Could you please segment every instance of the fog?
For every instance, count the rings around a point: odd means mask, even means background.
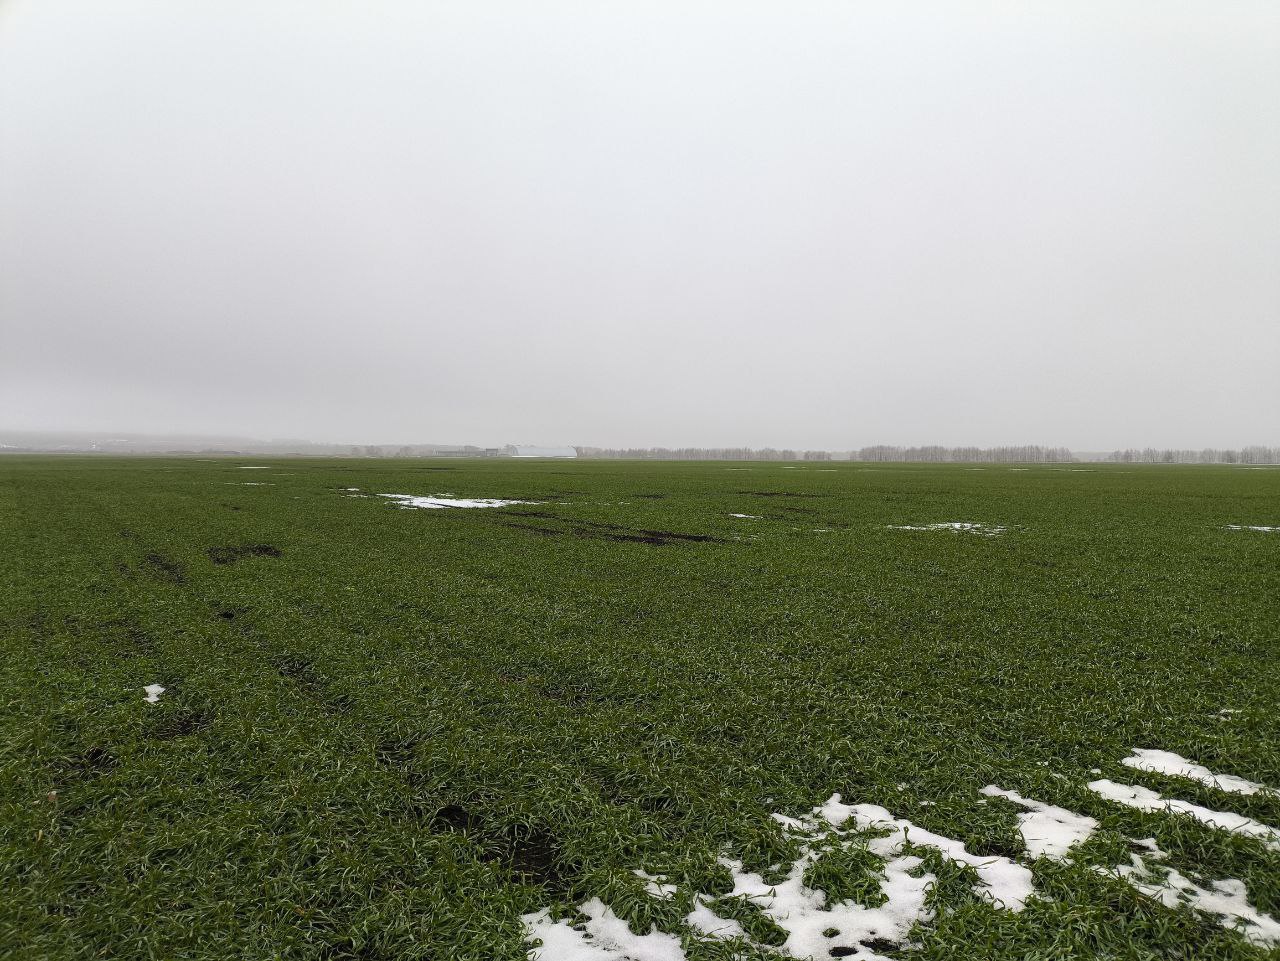
[[[1275,2],[841,3],[378,2],[6,2],[0,5],[0,427],[229,433],[339,441],[847,447],[878,443],[1230,446],[1280,441],[1280,14]]]

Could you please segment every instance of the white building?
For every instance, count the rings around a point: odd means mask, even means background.
[[[577,456],[575,448],[570,446],[550,447],[515,445],[508,448],[510,456],[517,457],[546,458],[573,458]]]

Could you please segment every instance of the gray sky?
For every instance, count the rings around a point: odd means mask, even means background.
[[[1090,448],[1280,443],[1280,4],[1266,2],[712,2],[264,2],[0,0],[0,427],[227,432],[338,441],[737,445],[839,448],[874,443],[1048,443]]]

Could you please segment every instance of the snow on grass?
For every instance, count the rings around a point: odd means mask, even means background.
[[[553,921],[546,909],[522,917],[527,941],[540,941],[541,945],[529,951],[529,961],[685,961],[686,956],[678,937],[653,929],[642,935],[632,933],[626,921],[620,918],[598,898],[591,898],[577,909],[587,918],[580,931],[564,920]]]
[[[637,869],[632,872],[646,882],[645,888],[648,893],[659,900],[670,900],[677,893],[677,885],[667,883],[667,878],[663,875],[652,875],[641,869]]]
[[[1071,849],[1087,840],[1098,827],[1098,821],[1090,816],[1082,815],[1063,808],[1024,797],[1014,791],[1002,790],[992,784],[981,789],[981,793],[989,797],[1002,797],[1027,810],[1019,814],[1019,827],[1029,856],[1033,858],[1045,857],[1065,861]]]
[[[270,469],[270,467],[266,465],[239,465],[239,469]]]
[[[1153,772],[1175,777],[1190,779],[1227,792],[1250,795],[1259,793],[1272,794],[1277,792],[1261,784],[1233,775],[1214,773],[1207,768],[1171,752],[1151,749],[1135,749],[1132,755],[1123,759],[1121,763],[1138,770]]]
[[[461,498],[450,496],[418,496],[407,494],[379,494],[378,496],[394,500],[399,507],[406,509],[484,508],[491,508],[525,504],[536,504],[541,502],[524,500],[485,498]]]
[[[1098,869],[1103,873],[1121,878],[1142,893],[1174,909],[1189,907],[1216,917],[1226,926],[1235,928],[1250,942],[1265,947],[1280,945],[1280,921],[1261,913],[1249,904],[1244,883],[1236,879],[1213,880],[1208,888],[1199,886],[1173,868],[1151,869],[1140,855],[1132,854],[1130,865],[1119,865],[1110,871]]]
[[[746,897],[788,935],[781,949],[796,959],[828,958],[833,948],[846,949],[848,957],[869,959],[879,957],[861,943],[879,940],[900,944],[907,941],[912,927],[933,917],[926,898],[937,878],[922,869],[922,859],[907,848],[931,847],[952,861],[972,867],[982,883],[979,894],[1000,907],[1018,912],[1032,893],[1030,870],[1003,857],[983,857],[970,853],[961,842],[929,832],[904,819],[895,818],[885,808],[869,804],[847,805],[838,793],[804,819],[773,815],[786,831],[799,841],[801,853],[782,881],[775,883],[745,869],[739,861],[723,857],[721,863],[730,870],[734,885],[730,897]],[[806,885],[806,874],[823,854],[860,844],[883,861],[879,891],[885,902],[874,908],[851,901],[828,903],[826,892]],[[853,830],[841,830],[848,823]]]
[[[760,519],[760,515],[751,515],[743,513],[731,513],[728,515],[735,518],[752,519]]]
[[[921,525],[889,525],[887,529],[910,531],[931,531],[946,530],[971,533],[989,537],[993,537],[1003,533],[1008,529],[1004,526],[992,525],[976,522],[943,522]]]
[[[1119,784],[1107,779],[1099,779],[1091,782],[1087,785],[1090,790],[1109,801],[1144,811],[1173,813],[1191,817],[1213,828],[1260,839],[1270,848],[1280,851],[1280,831],[1246,816],[1234,813],[1215,811],[1186,801],[1164,798],[1161,794],[1140,786]]]
[[[909,842],[912,846],[934,848],[954,862],[972,867],[985,886],[978,893],[987,900],[1013,911],[1021,910],[1032,893],[1032,874],[1027,868],[1001,856],[980,856],[968,852],[963,843],[920,828],[908,820],[894,818],[885,808],[870,804],[846,805],[836,793],[818,810],[826,820],[837,827],[852,816],[860,830],[891,831],[889,836],[868,845],[875,854],[877,845],[887,841],[897,850]]]
[[[741,861],[722,855],[719,863],[729,871],[734,887],[724,898],[747,899],[787,935],[780,950],[799,961],[826,959],[834,955],[870,961],[883,958],[865,943],[906,944],[915,925],[934,918],[927,899],[938,878],[923,869],[923,860],[915,851],[922,847],[935,849],[948,859],[972,868],[981,882],[979,894],[999,907],[1018,912],[1032,895],[1030,870],[1004,857],[972,855],[961,842],[929,832],[872,804],[846,805],[837,794],[802,819],[774,814],[774,818],[798,844],[799,855],[780,882],[746,869]],[[679,938],[655,929],[638,936],[597,897],[577,907],[584,919],[576,927],[568,920],[553,921],[547,909],[523,916],[527,941],[540,942],[529,951],[530,961],[686,961]],[[826,891],[808,885],[809,870],[827,854],[862,846],[881,863],[878,870],[881,904],[873,907],[853,901],[829,902]],[[722,941],[737,940],[762,951],[737,921],[718,914],[716,896],[694,892],[684,923],[693,937]],[[653,897],[668,900],[679,896],[678,888],[663,877],[636,870]]]
[[[719,896],[681,890],[664,876],[635,870],[651,897],[689,908],[679,932],[687,941],[720,941],[740,953],[779,951],[799,961],[846,957],[867,961],[884,961],[869,944],[907,945],[915,927],[935,918],[928,896],[938,879],[925,869],[920,849],[931,848],[951,862],[971,868],[978,881],[976,892],[998,909],[1020,912],[1034,895],[1031,870],[1007,857],[973,855],[960,841],[930,832],[874,804],[847,804],[836,794],[805,817],[772,816],[797,845],[799,855],[780,880],[747,870],[741,861],[723,854],[718,861],[730,873],[732,888],[722,899],[747,900],[787,936],[777,949],[756,943],[739,922],[718,912]],[[688,961],[679,936],[653,928],[639,936],[598,897],[579,904],[575,917],[556,921],[547,909],[523,916],[530,961]],[[1159,862],[1166,856],[1152,839],[1129,839],[1145,853],[1130,853],[1130,864],[1093,868],[1174,909],[1190,908],[1210,915],[1264,948],[1280,944],[1280,922],[1250,906],[1243,881],[1232,879],[1211,880],[1206,888]],[[1097,819],[990,785],[980,793],[1018,804],[1020,827],[1029,858],[1066,859],[1100,827]],[[1144,788],[1097,780],[1087,786],[1106,799],[1144,810],[1193,816],[1212,826],[1261,837],[1272,846],[1280,846],[1280,832],[1247,818],[1165,798]],[[857,848],[872,856],[882,902],[874,907],[854,901],[831,902],[826,891],[810,886],[811,871],[825,856]],[[1147,751],[1125,760],[1149,761],[1155,766],[1139,768],[1194,778],[1223,778],[1167,752]]]
[[[727,940],[735,938],[746,938],[746,933],[739,922],[719,916],[709,907],[707,897],[700,894],[695,896],[694,906],[684,921],[687,925],[706,938],[717,940]]]
[[[151,684],[144,687],[144,691],[146,695],[145,701],[152,704],[158,703],[160,697],[167,689],[159,684]]]
[[[1275,532],[1280,531],[1280,526],[1239,525],[1226,525],[1226,529],[1231,530],[1246,530],[1258,532]]]

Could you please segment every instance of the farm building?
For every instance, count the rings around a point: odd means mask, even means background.
[[[550,447],[515,445],[508,448],[510,456],[517,457],[549,458],[558,457],[573,458],[577,456],[576,448],[569,446]]]

